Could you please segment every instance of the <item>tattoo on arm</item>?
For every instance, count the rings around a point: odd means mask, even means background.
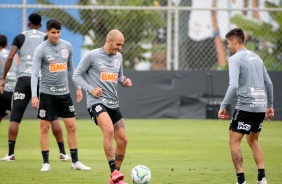
[[[237,150],[235,151],[231,151],[231,154],[234,166],[236,170],[237,171],[238,171],[243,168],[243,158],[241,150]]]

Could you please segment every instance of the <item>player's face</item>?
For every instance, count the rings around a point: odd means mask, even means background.
[[[51,29],[46,31],[46,33],[48,37],[48,39],[50,42],[55,44],[56,42],[57,44],[60,38],[61,30],[60,30],[53,28]]]
[[[233,55],[236,51],[235,48],[236,42],[235,44],[235,39],[227,39],[228,47],[228,48],[231,52]]]
[[[115,39],[110,42],[110,54],[116,55],[118,51],[120,51],[122,48],[124,44],[124,38],[122,37],[118,37],[120,38]]]

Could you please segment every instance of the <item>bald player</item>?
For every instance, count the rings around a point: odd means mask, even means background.
[[[119,102],[117,94],[117,85],[118,83],[124,87],[128,87],[132,86],[131,80],[123,75],[123,60],[122,56],[119,52],[122,48],[124,44],[124,35],[118,30],[111,30],[107,35],[105,43],[103,47],[92,50],[86,53],[81,60],[73,75],[73,79],[80,84],[87,94],[87,107],[91,118],[101,130],[103,135],[103,144],[105,155],[108,161],[111,173],[111,176],[109,180],[109,184],[127,184],[123,181],[124,175],[119,171],[125,156],[126,148],[128,139],[126,135],[124,119],[122,114],[119,110]],[[114,148],[113,139],[116,143],[116,147]]]

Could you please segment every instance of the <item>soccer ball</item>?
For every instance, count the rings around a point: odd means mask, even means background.
[[[134,167],[131,172],[131,178],[134,184],[148,184],[151,178],[151,172],[149,168],[143,165],[138,165]]]

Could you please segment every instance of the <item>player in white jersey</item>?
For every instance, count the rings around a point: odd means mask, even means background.
[[[32,101],[32,106],[38,109],[38,117],[40,120],[40,143],[43,160],[43,166],[41,171],[47,171],[51,170],[49,159],[49,142],[48,135],[51,122],[58,117],[62,117],[67,131],[67,137],[71,155],[72,163],[72,169],[77,170],[91,170],[91,168],[84,165],[78,160],[77,137],[76,130],[75,111],[69,91],[68,80],[68,75],[71,79],[74,69],[72,58],[72,45],[67,41],[60,39],[61,29],[61,23],[54,19],[50,19],[46,25],[46,31],[48,39],[39,45],[34,52],[31,81]],[[79,103],[82,99],[82,92],[80,87],[74,82],[76,88],[77,100]],[[40,98],[38,98],[37,93],[38,80],[40,71],[41,71],[41,78],[39,88],[39,94]]]
[[[103,134],[104,146],[104,150],[111,172],[111,177],[109,180],[109,184],[126,184],[123,180],[124,176],[123,174],[119,172],[122,163],[126,152],[127,140],[124,121],[122,114],[119,110],[119,103],[117,95],[117,85],[118,83],[125,87],[129,87],[133,85],[130,79],[123,76],[123,60],[122,55],[117,51],[121,50],[124,43],[124,36],[119,30],[111,30],[107,35],[105,45],[101,48],[95,49],[86,53],[83,57],[74,73],[73,79],[80,84],[87,94],[87,103],[88,111],[91,117],[101,130]],[[114,148],[113,139],[116,143],[116,148]]]
[[[237,184],[246,184],[243,166],[243,158],[240,146],[241,141],[246,133],[248,143],[253,153],[253,156],[258,169],[258,180],[257,184],[267,184],[265,176],[264,161],[263,152],[258,140],[260,132],[262,128],[264,118],[266,117],[269,121],[274,116],[273,101],[273,85],[262,60],[258,55],[253,52],[246,49],[244,44],[245,38],[243,30],[239,28],[234,28],[225,35],[228,43],[228,47],[233,54],[228,60],[229,72],[229,85],[224,99],[218,112],[218,119],[224,119],[224,115],[226,111],[226,106],[231,100],[236,93],[237,95],[237,104],[230,124],[229,131],[230,140],[229,141],[231,155],[236,172],[238,181]]]
[[[14,153],[16,141],[19,129],[20,124],[27,106],[31,98],[31,69],[33,56],[35,48],[46,39],[47,39],[46,34],[40,31],[41,25],[41,16],[35,13],[31,13],[28,18],[28,24],[29,30],[21,33],[16,36],[13,41],[12,46],[7,59],[4,70],[2,79],[0,82],[0,93],[2,93],[6,82],[6,77],[11,66],[13,61],[14,57],[18,51],[20,62],[20,71],[15,88],[13,95],[13,103],[10,116],[10,123],[8,133],[8,146],[9,150],[7,155],[0,160],[5,161],[14,161],[15,159]],[[59,147],[60,153],[60,160],[68,161],[72,159],[66,154],[64,146],[64,142],[62,129],[57,119],[52,122],[52,131],[57,141]]]
[[[19,72],[19,65],[18,56],[15,56],[11,67],[7,75],[6,82],[3,94],[0,93],[0,99],[1,103],[0,108],[0,121],[10,112],[11,108],[12,97],[15,86]],[[2,76],[4,71],[4,67],[9,53],[8,49],[7,51],[6,49],[8,45],[6,36],[1,34],[0,37],[0,80]]]

